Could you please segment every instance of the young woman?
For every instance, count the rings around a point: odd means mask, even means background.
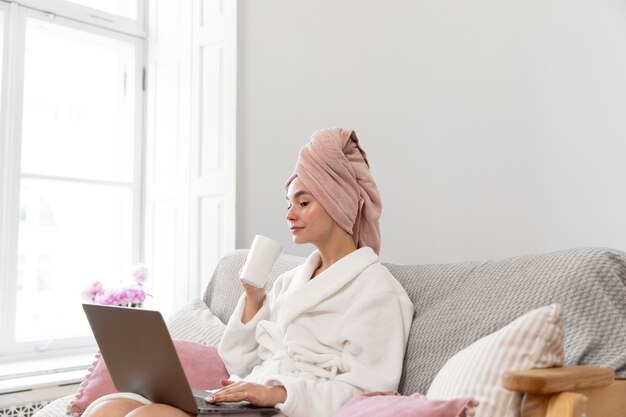
[[[315,132],[309,144],[301,150],[295,172],[285,184],[288,207],[286,218],[296,244],[310,243],[317,247],[304,264],[280,276],[269,292],[244,284],[244,291],[229,321],[218,350],[231,376],[222,389],[207,398],[208,402],[248,401],[256,405],[275,406],[287,417],[329,417],[352,397],[366,391],[396,391],[400,378],[404,353],[413,313],[413,306],[405,291],[378,259],[380,240],[378,221],[381,210],[379,193],[370,172],[366,155],[360,147],[354,131],[334,128]],[[88,416],[169,417],[188,416],[185,412],[164,404],[149,404],[139,398],[103,400]]]

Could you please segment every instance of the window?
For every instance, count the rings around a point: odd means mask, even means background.
[[[4,55],[3,51],[4,39],[5,15],[6,6],[0,3],[0,70],[4,65]],[[0,71],[0,98],[3,97],[4,96],[2,88],[3,87],[2,76]],[[2,105],[4,100],[0,99],[0,115],[2,115]]]
[[[85,346],[92,343],[91,334],[81,309],[81,292],[95,279],[111,285],[128,278],[131,265],[140,259],[141,227],[143,104],[142,84],[144,40],[136,29],[130,34],[81,21],[73,12],[82,8],[63,1],[42,1],[26,0],[8,4],[0,0],[0,49],[3,59],[0,146],[2,157],[0,168],[0,280],[1,338],[0,355],[31,354]],[[130,18],[137,17],[137,0],[97,1],[82,0],[73,2]],[[36,10],[39,3],[51,6],[53,13]],[[122,19],[125,28],[130,20]],[[116,25],[109,19],[108,26]]]
[[[137,19],[137,11],[138,5],[137,0],[72,0],[72,3],[74,3],[100,10],[109,13],[126,17],[133,19]]]

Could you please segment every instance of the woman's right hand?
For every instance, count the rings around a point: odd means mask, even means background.
[[[255,304],[260,308],[262,305],[266,295],[265,288],[258,288],[242,281],[243,286],[246,294],[246,299],[251,302]]]
[[[272,407],[279,403],[284,403],[287,397],[287,393],[285,387],[280,385],[273,386],[267,385],[257,384],[245,381],[234,382],[229,380],[221,380],[224,387],[205,398],[205,402],[212,403],[229,402],[248,401],[252,404],[258,406],[267,406]]]
[[[264,288],[258,288],[251,285],[242,281],[242,285],[243,285],[246,296],[246,301],[242,318],[242,323],[245,324],[251,320],[256,314],[262,306],[266,296],[266,292]]]

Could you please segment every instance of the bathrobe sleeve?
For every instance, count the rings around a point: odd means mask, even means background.
[[[276,405],[286,416],[293,417],[330,417],[346,402],[359,393],[369,391],[393,391],[397,389],[401,375],[404,353],[412,319],[413,305],[406,295],[395,292],[356,295],[354,302],[348,309],[340,325],[336,330],[338,341],[344,347],[341,358],[345,372],[339,374],[333,379],[323,380],[277,375],[270,377],[267,383],[271,385],[282,385],[286,388],[287,396],[285,403]]]
[[[267,297],[261,308],[253,318],[244,325],[241,320],[246,300],[246,296],[244,292],[239,299],[236,307],[228,322],[223,336],[218,347],[218,352],[224,363],[229,374],[241,377],[248,375],[255,366],[260,364],[261,360],[257,353],[258,344],[255,338],[255,330],[258,323],[263,320],[269,318],[270,312]]]
[[[229,374],[242,378],[249,374],[255,366],[259,365],[262,361],[258,354],[258,343],[256,339],[256,329],[258,324],[264,320],[269,320],[274,306],[276,305],[276,299],[285,291],[286,283],[295,272],[292,270],[280,276],[275,282],[271,290],[267,295],[261,308],[251,320],[244,325],[241,320],[245,306],[246,296],[245,291],[240,297],[233,313],[230,317],[219,345],[218,346],[218,352],[223,361]]]

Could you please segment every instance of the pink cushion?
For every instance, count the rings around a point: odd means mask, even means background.
[[[216,347],[203,345],[195,342],[176,340],[174,344],[187,378],[192,389],[212,389],[221,387],[221,379],[225,379],[229,376],[219,355]],[[96,399],[105,395],[118,392],[115,388],[105,363],[101,358],[100,353],[96,353],[96,359],[74,398],[67,407],[67,413],[75,415],[80,415]]]
[[[478,405],[477,401],[471,398],[462,398],[451,400],[428,400],[424,395],[414,394],[410,396],[402,396],[395,392],[368,392],[355,397],[346,403],[333,417],[469,417],[475,415],[475,409]]]

